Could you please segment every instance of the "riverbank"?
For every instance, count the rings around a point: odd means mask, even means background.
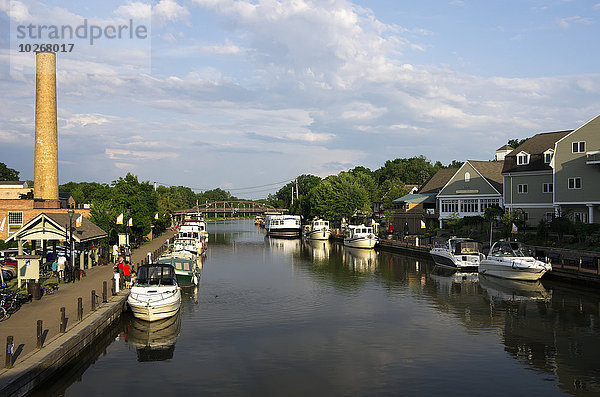
[[[105,265],[86,270],[86,276],[76,283],[62,284],[56,294],[44,296],[41,300],[28,303],[6,320],[0,323],[0,342],[4,351],[0,358],[2,364],[6,363],[6,349],[4,345],[9,335],[14,337],[12,368],[0,370],[0,395],[21,395],[16,390],[31,390],[21,387],[16,389],[12,386],[6,387],[19,379],[26,379],[28,375],[36,378],[43,375],[37,368],[43,363],[43,368],[49,368],[50,372],[54,372],[71,359],[75,358],[68,352],[74,343],[76,347],[75,352],[90,343],[120,315],[119,309],[126,298],[128,291],[124,291],[115,297],[111,296],[112,276],[112,265]],[[151,253],[161,247],[165,241],[173,236],[174,232],[169,231],[132,252],[132,263],[140,263]],[[42,320],[42,348],[38,349],[37,324],[38,320]],[[60,332],[61,320],[61,310],[65,307],[66,333]],[[78,322],[78,298],[82,298],[83,318]],[[107,282],[107,302],[102,304],[103,282]],[[97,297],[97,310],[92,311],[92,290]]]

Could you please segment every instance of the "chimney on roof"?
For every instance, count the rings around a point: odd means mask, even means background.
[[[58,200],[58,162],[57,139],[57,112],[56,89],[56,77],[55,54],[51,52],[37,52],[36,57],[36,93],[35,116],[35,142],[34,175],[34,199]]]

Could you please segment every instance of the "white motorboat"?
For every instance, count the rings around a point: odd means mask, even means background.
[[[185,251],[195,255],[200,255],[206,250],[206,246],[201,239],[193,237],[188,237],[184,234],[180,233],[177,238],[173,242],[172,251],[175,252]]]
[[[198,285],[200,277],[201,263],[201,256],[195,255],[192,253],[185,251],[174,251],[174,252],[161,255],[158,259],[158,264],[170,264],[174,266],[176,277],[179,284],[182,287]]]
[[[475,240],[464,238],[458,238],[455,237],[448,239],[444,247],[436,247],[429,251],[437,265],[450,267],[465,271],[477,271],[480,263],[485,257],[482,252],[482,244]]]
[[[344,240],[344,245],[349,247],[358,248],[364,248],[369,249],[374,247],[378,240],[378,239],[374,232],[373,227],[367,226],[363,224],[357,226],[353,225],[349,225],[346,230]]]
[[[305,226],[304,235],[305,238],[311,240],[328,240],[331,232],[329,222],[316,217],[310,224]]]
[[[179,311],[181,303],[181,295],[180,288],[177,282],[174,267],[169,264],[150,264],[139,267],[136,281],[130,292],[127,302],[135,317],[147,321],[154,321],[170,317],[174,315]]]
[[[499,241],[492,246],[489,254],[486,259],[482,260],[479,266],[479,273],[502,278],[517,280],[533,281],[538,280],[547,272],[551,270],[551,264],[537,260],[533,257],[528,249],[521,242]]]
[[[301,234],[301,219],[299,215],[267,215],[265,219],[265,228],[267,235],[278,237],[299,237]]]
[[[209,236],[204,219],[199,215],[197,215],[193,218],[185,219],[183,223],[180,228],[180,233],[184,233],[189,232],[194,233],[198,233],[197,239],[198,237],[205,243],[207,243],[209,239]]]

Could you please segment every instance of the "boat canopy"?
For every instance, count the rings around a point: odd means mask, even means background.
[[[532,256],[530,251],[523,243],[519,242],[499,241],[494,244],[491,250],[491,256],[500,257],[530,257]]]
[[[459,255],[476,254],[482,252],[482,244],[475,240],[450,240],[451,250],[455,255]]]
[[[139,268],[135,286],[164,285],[176,285],[175,276],[175,271],[173,266],[169,264],[152,264],[148,265],[144,265]]]

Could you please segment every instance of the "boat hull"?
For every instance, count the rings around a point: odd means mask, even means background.
[[[301,236],[300,235],[300,229],[298,228],[272,228],[268,230],[267,231],[267,235],[275,237],[288,237],[292,238]]]
[[[357,248],[369,249],[374,248],[375,244],[377,243],[377,239],[375,238],[361,237],[358,237],[354,238],[344,238],[344,245],[348,247]]]
[[[305,238],[311,240],[328,240],[330,236],[330,230],[324,230],[326,231],[318,230],[312,230],[314,231],[309,231],[305,233]]]
[[[178,284],[183,287],[189,286],[193,286],[198,285],[199,279],[199,274],[195,274],[194,272],[180,271],[175,271]]]
[[[540,279],[548,270],[547,268],[528,268],[514,267],[507,264],[503,264],[495,263],[494,261],[484,260],[479,264],[479,273],[488,276],[492,276],[506,279],[528,281],[535,281]]]
[[[455,257],[450,252],[443,250],[431,250],[430,253],[434,261],[437,265],[449,267],[460,270],[467,271],[477,271],[479,266],[471,262],[464,263],[457,261]]]
[[[179,312],[181,301],[181,294],[178,287],[175,292],[171,293],[158,292],[153,294],[149,293],[136,293],[133,289],[128,298],[128,304],[136,318],[146,321],[155,321],[171,317]]]

